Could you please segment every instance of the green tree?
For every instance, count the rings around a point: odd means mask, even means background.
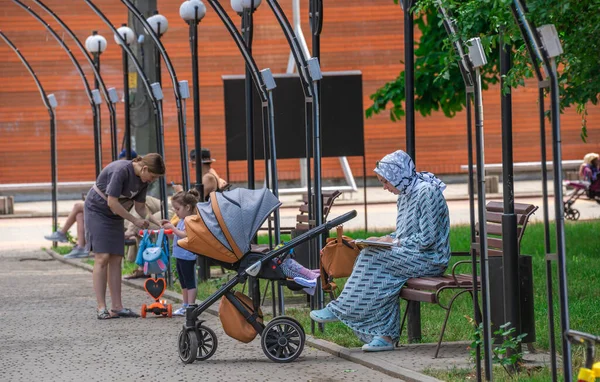
[[[564,53],[558,57],[560,101],[561,110],[572,105],[582,117],[582,139],[586,137],[587,104],[597,105],[600,91],[600,0],[531,0],[527,2],[528,8],[527,18],[536,25],[554,24],[559,34]],[[458,57],[452,47],[452,42],[444,28],[434,0],[419,0],[413,9],[415,13],[415,23],[422,33],[415,50],[415,109],[425,116],[441,109],[447,117],[452,117],[465,106],[465,89],[457,63]],[[482,89],[499,82],[499,69],[498,48],[501,42],[513,46],[513,65],[506,78],[507,86],[516,87],[524,85],[525,79],[534,77],[534,72],[519,30],[510,10],[511,0],[443,0],[443,6],[453,14],[459,38],[465,41],[473,37],[480,37],[488,58],[488,63],[482,70]],[[396,79],[386,84],[369,97],[374,101],[365,113],[368,118],[385,110],[391,101],[390,118],[395,122],[405,115],[403,104],[405,99],[404,74],[403,70]]]

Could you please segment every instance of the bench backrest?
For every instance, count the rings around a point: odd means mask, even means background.
[[[300,214],[297,215],[297,220],[296,229],[301,230],[309,230],[308,205],[308,195],[303,193],[303,204],[299,207]],[[335,201],[342,193],[336,189],[335,191],[325,192],[322,193],[323,205],[323,221],[326,221],[327,218]]]
[[[491,201],[486,206],[486,227],[488,239],[488,256],[502,256],[503,243],[502,242],[502,228],[503,202]],[[517,249],[520,250],[521,241],[526,227],[532,214],[539,208],[535,205],[520,203],[515,203],[514,208],[517,219]],[[476,243],[473,243],[472,248],[476,250],[477,255],[479,255],[479,225],[476,223]]]

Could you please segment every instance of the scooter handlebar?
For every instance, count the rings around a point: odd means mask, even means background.
[[[149,230],[151,229],[145,231],[149,232],[148,233],[153,234],[157,234],[161,231],[158,229]],[[169,229],[167,229],[163,231],[165,232],[163,233],[168,234],[172,234],[173,232],[173,230]],[[144,230],[139,230],[139,235],[142,236],[143,236],[144,232]]]

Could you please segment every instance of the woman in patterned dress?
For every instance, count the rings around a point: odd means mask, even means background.
[[[449,215],[447,205],[442,193],[446,186],[442,181],[429,172],[416,172],[414,162],[405,152],[399,150],[384,157],[374,170],[384,189],[398,196],[397,209],[396,230],[388,236],[369,239],[393,243],[391,247],[369,246],[362,250],[354,265],[353,271],[338,299],[331,302],[324,309],[312,311],[310,317],[317,322],[331,322],[339,320],[354,330],[358,337],[366,343],[362,348],[365,351],[376,351],[393,350],[393,343],[399,338],[399,320],[400,312],[398,298],[401,288],[409,278],[441,275],[446,269],[450,255],[449,236]]]

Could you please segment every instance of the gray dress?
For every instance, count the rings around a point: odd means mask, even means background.
[[[135,202],[145,203],[148,184],[144,182],[135,174],[132,161],[118,160],[107,165],[100,174],[96,182],[97,187],[103,195],[100,195],[93,187],[88,193],[84,205],[84,217],[87,249],[97,253],[106,253],[124,256],[124,219],[111,211],[105,198],[109,196],[117,197],[125,209],[129,211]]]
[[[398,297],[401,289],[407,279],[415,277],[435,276],[445,272],[450,255],[449,236],[449,215],[447,205],[440,189],[436,186],[429,183],[421,182],[415,186],[414,191],[408,194],[401,194],[398,199],[398,212],[396,222],[396,230],[391,236],[399,239],[400,246],[385,249],[381,247],[367,247],[362,250],[354,265],[353,271],[339,297],[327,306],[338,319],[355,331],[358,337],[365,342],[370,342],[373,336],[390,336],[395,342],[399,335],[399,306]]]

